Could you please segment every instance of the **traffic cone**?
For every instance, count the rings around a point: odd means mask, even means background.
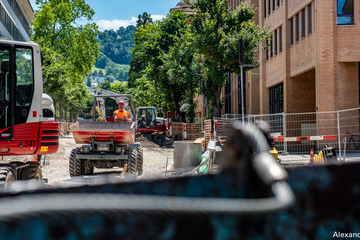
[[[309,164],[315,164],[315,160],[313,151],[311,148],[310,159]]]

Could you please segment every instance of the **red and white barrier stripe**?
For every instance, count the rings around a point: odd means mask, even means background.
[[[214,120],[214,139],[218,138],[217,137],[217,120]]]
[[[63,138],[64,134],[64,130],[65,131],[63,127],[61,127],[61,131],[60,134]]]
[[[187,130],[186,123],[183,124],[184,136],[184,140],[187,140]]]
[[[336,135],[329,135],[327,136],[314,136],[296,137],[285,137],[279,136],[278,138],[274,138],[274,142],[289,142],[306,141],[323,140],[336,140]]]

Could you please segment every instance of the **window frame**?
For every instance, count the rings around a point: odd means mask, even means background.
[[[308,35],[312,33],[312,5],[311,2],[308,6]]]
[[[270,45],[270,60],[273,56],[273,35],[271,36]]]
[[[271,13],[271,0],[268,0],[268,6],[269,4],[268,9],[268,15],[272,14]]]
[[[293,16],[290,20],[290,46],[294,44],[294,18]]]
[[[273,5],[272,7],[272,11],[275,11],[275,0],[273,0],[272,6]]]
[[[352,0],[352,14],[338,14],[339,0],[336,0],[337,4],[336,2],[337,7],[336,5],[337,19],[337,25],[342,26],[351,25],[355,25],[355,22],[350,23],[340,24],[338,22],[338,18],[341,17],[352,17],[354,22],[355,18],[355,13],[354,4],[355,0]]]
[[[278,52],[277,49],[278,51],[277,46],[277,28],[274,32],[274,56],[276,56]]]
[[[305,21],[306,23],[305,19],[306,17],[305,8],[301,11],[302,23],[301,29],[302,29],[301,35],[301,39],[305,38],[306,34],[306,29],[305,25],[306,25]]]
[[[268,0],[264,0],[264,20],[267,16],[267,7],[266,9],[267,5],[266,7],[266,1]]]
[[[275,114],[284,112],[284,85],[285,84],[281,83],[277,85],[269,88],[269,110],[270,114]]]
[[[16,105],[15,95],[14,98],[14,109],[18,107],[24,108],[27,107],[29,108],[27,115],[25,119],[27,119],[30,114],[30,110],[32,106],[33,102],[34,99],[33,99],[35,91],[36,85],[34,67],[35,69],[35,58],[34,51],[33,47],[30,46],[14,45],[14,50],[13,48],[14,54],[13,60],[16,65],[16,58],[17,60],[16,51],[18,49],[26,49],[30,50],[32,55],[31,54],[32,60],[31,58],[32,64],[32,83],[33,85],[30,100],[29,106],[21,106]],[[18,84],[17,78],[16,80],[14,76],[14,92],[16,91],[16,87],[18,86],[17,82]],[[20,122],[18,122],[20,121],[14,116],[15,125],[22,124],[24,123]],[[19,69],[20,68],[17,68],[17,72]]]
[[[280,26],[279,29],[279,53],[283,52],[282,51],[282,26]]]
[[[296,19],[295,23],[296,22],[295,37],[295,42],[296,44],[299,40],[300,34],[299,26],[300,22],[299,16],[300,18],[300,14],[298,12],[295,17]]]

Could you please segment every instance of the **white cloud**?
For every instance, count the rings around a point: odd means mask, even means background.
[[[160,20],[166,17],[167,16],[161,15],[151,15],[151,16],[154,21],[159,20]]]
[[[119,29],[121,27],[125,27],[125,29],[128,25],[132,25],[136,26],[136,21],[139,19],[135,17],[131,17],[131,19],[125,20],[114,19],[112,20],[99,20],[97,23],[99,27],[99,30],[103,31],[112,29],[115,30]],[[152,20],[159,20],[166,17],[167,16],[161,15],[152,15],[150,16],[154,19]]]
[[[120,28],[121,27],[125,27],[125,28],[129,25],[136,25],[137,18],[133,17],[129,20],[120,20],[116,19],[110,20],[99,20],[97,23],[99,27],[99,29],[103,31],[104,30],[108,30],[112,29],[116,30]]]

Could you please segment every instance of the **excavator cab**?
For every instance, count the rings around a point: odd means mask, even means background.
[[[156,117],[155,109],[153,108],[139,108],[138,111],[137,115],[138,123],[138,128],[140,129],[156,129],[157,124]],[[152,132],[154,130],[150,131]]]
[[[53,100],[47,95],[43,95],[42,71],[41,66],[40,50],[38,44],[4,40],[0,40],[0,152],[0,156],[11,155],[21,155],[46,154],[55,153],[58,148],[58,123],[55,123],[54,117]]]
[[[0,40],[0,156],[36,155],[38,157],[42,155],[54,153],[58,150],[59,140],[59,126],[54,119],[55,113],[53,103],[51,97],[43,93],[43,86],[40,49],[37,44],[30,42],[22,42],[6,40]],[[6,185],[6,179],[10,179],[9,182],[17,180],[38,179],[42,179],[41,170],[37,162],[31,162],[13,161],[12,163],[0,163],[0,189]]]
[[[166,136],[167,136],[168,128],[167,129],[165,118],[159,117],[159,112],[164,115],[161,111],[157,111],[156,107],[138,107],[136,113],[137,111],[137,120],[138,118],[137,127],[137,134],[161,146],[163,146],[169,142]]]

